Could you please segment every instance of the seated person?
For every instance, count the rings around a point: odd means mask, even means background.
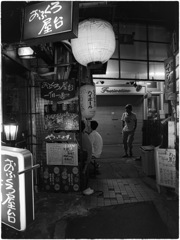
[[[92,158],[96,159],[99,158],[100,158],[102,152],[103,146],[103,140],[101,136],[96,130],[98,126],[98,122],[94,120],[93,120],[91,121],[90,122],[90,129],[89,138],[92,144]],[[95,163],[98,168],[98,164],[94,161],[93,165]]]

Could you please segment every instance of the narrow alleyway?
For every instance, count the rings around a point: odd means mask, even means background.
[[[99,172],[95,176],[92,167],[88,186],[94,189],[95,193],[89,196],[85,196],[80,193],[70,193],[66,194],[60,193],[46,193],[40,192],[35,194],[35,221],[29,226],[25,232],[19,232],[3,225],[2,232],[2,238],[31,239],[62,239],[71,238],[75,239],[80,238],[90,239],[103,238],[115,238],[119,239],[126,238],[150,238],[163,239],[178,238],[178,200],[173,190],[164,190],[159,194],[156,187],[155,176],[148,177],[143,173],[141,160],[139,158],[139,146],[134,147],[134,158],[121,158],[123,153],[122,146],[105,146],[103,152],[101,159],[99,160],[100,168]]]

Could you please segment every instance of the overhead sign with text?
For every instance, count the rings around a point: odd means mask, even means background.
[[[142,88],[137,91],[137,89],[135,87],[131,86],[124,85],[114,86],[105,85],[103,86],[96,86],[96,95],[144,95],[145,93],[145,87],[140,87]]]
[[[65,80],[61,81],[45,81],[41,83],[41,97],[48,100],[57,101],[61,101],[73,98],[74,96],[75,98],[75,84],[74,80]]]
[[[46,1],[36,4],[32,4],[26,7],[24,11],[23,38],[24,41],[39,39],[40,44],[43,38],[45,38],[46,42],[50,41],[57,41],[57,34],[58,36],[58,40],[69,39],[77,37],[78,21],[78,5],[72,1]],[[50,36],[51,40],[47,40]]]

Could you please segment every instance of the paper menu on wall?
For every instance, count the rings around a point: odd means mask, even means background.
[[[176,170],[175,166],[176,158],[176,154],[175,149],[160,149],[156,148],[155,153],[155,158],[156,174],[156,178],[157,184],[164,186],[175,188],[176,184]]]
[[[78,148],[77,144],[73,143],[46,143],[46,155],[47,165],[70,165],[77,166],[78,164]]]

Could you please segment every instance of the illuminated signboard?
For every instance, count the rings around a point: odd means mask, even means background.
[[[71,1],[55,1],[53,2],[49,1],[45,1],[40,3],[30,5],[25,8],[24,14],[23,35],[23,41],[30,41],[42,43],[42,41],[46,42],[50,42],[73,38],[77,37],[78,25],[78,4]]]
[[[97,86],[96,87],[96,95],[144,95],[145,93],[145,88],[143,85],[140,90],[137,91],[135,87],[131,86],[123,85],[115,86],[103,85],[103,87]]]
[[[3,223],[17,230],[22,231],[26,229],[27,225],[31,223],[34,219],[34,201],[33,180],[33,171],[29,171],[32,167],[33,162],[32,155],[28,150],[9,147],[4,147],[4,145],[1,149],[1,218]]]

